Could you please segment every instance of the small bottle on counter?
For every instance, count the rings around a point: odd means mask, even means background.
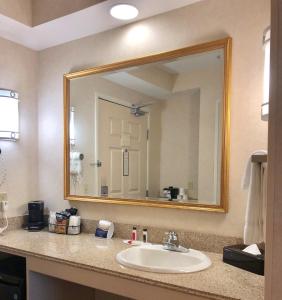
[[[137,229],[134,225],[132,231],[131,235],[131,239],[132,241],[136,241],[137,239]]]
[[[143,242],[146,243],[148,242],[148,233],[147,229],[143,229]]]

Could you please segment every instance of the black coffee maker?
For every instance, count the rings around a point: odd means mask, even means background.
[[[29,231],[39,231],[43,229],[44,227],[44,202],[42,201],[32,201],[28,203],[28,223],[27,227]]]

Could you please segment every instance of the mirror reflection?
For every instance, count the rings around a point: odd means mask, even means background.
[[[221,195],[222,134],[223,130],[225,53],[223,47],[174,59],[155,62],[142,65],[70,79],[69,120],[69,187],[71,195],[140,200],[165,201],[200,204],[220,205]]]

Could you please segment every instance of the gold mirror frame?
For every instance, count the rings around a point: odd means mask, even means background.
[[[134,59],[96,67],[84,70],[66,74],[64,76],[64,196],[65,200],[74,201],[84,201],[98,203],[143,206],[165,208],[173,208],[215,212],[222,212],[226,213],[228,209],[229,159],[230,135],[230,85],[232,39],[228,37],[223,39],[171,51]],[[127,199],[85,196],[70,195],[70,189],[69,156],[70,151],[69,134],[69,118],[70,96],[70,80],[72,79],[100,73],[110,71],[166,60],[177,58],[189,55],[210,51],[223,48],[224,52],[224,86],[223,97],[224,101],[223,110],[222,146],[221,182],[221,196],[220,205],[196,204],[161,201]]]

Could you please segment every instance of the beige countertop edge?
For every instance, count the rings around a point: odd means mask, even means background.
[[[4,252],[6,251],[9,253],[21,256],[26,257],[30,256],[67,265],[88,270],[97,272],[103,274],[110,275],[125,279],[132,280],[138,282],[147,284],[152,286],[156,286],[179,292],[190,294],[190,295],[203,297],[208,299],[221,300],[237,300],[236,298],[232,298],[220,295],[214,294],[209,293],[184,287],[183,288],[172,284],[165,284],[159,281],[150,279],[150,280],[140,276],[129,274],[122,273],[108,269],[93,267],[88,265],[82,264],[74,263],[68,260],[60,259],[51,256],[47,256],[15,248],[0,245],[0,250]]]

